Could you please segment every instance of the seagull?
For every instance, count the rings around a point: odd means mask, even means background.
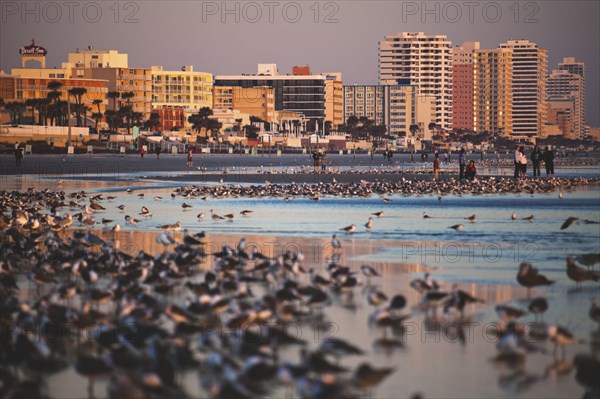
[[[452,289],[450,296],[446,302],[444,306],[444,313],[447,313],[448,309],[452,307],[456,308],[462,315],[464,311],[464,307],[469,303],[484,303],[484,300],[474,297],[464,291],[459,289],[457,284],[453,284]]]
[[[431,277],[430,273],[426,272],[423,279],[418,278],[410,282],[410,287],[416,290],[418,293],[422,294],[426,291],[433,290],[438,290],[440,287],[438,283]]]
[[[117,208],[122,212],[123,212],[126,206],[124,205],[119,205]]]
[[[538,286],[546,286],[554,284],[554,281],[550,280],[545,276],[539,273],[537,269],[530,264],[526,262],[522,262],[519,267],[519,270],[516,277],[518,283],[528,289],[528,298],[530,295],[531,288]]]
[[[161,232],[156,238],[156,242],[165,246],[166,247],[167,246],[176,244],[176,241],[170,235],[165,232]]]
[[[370,266],[365,264],[364,264],[360,266],[360,269],[363,274],[368,280],[369,281],[371,277],[379,277],[381,276],[377,270]]]
[[[357,388],[365,390],[372,388],[378,385],[386,378],[396,370],[392,367],[380,368],[378,369],[373,367],[367,363],[361,363],[357,368],[351,381]]]
[[[154,199],[155,201],[159,201],[162,200],[162,197],[158,196],[155,196]]]
[[[254,212],[251,210],[244,210],[239,213],[243,216],[247,216],[246,217],[250,215],[250,214]]]
[[[112,231],[115,232],[119,232],[121,229],[120,225],[117,223],[113,226]]]
[[[107,200],[110,202],[111,202],[118,197],[114,196],[107,196]]]
[[[560,187],[558,197],[559,199],[563,199],[564,195],[562,187],[561,189]]]
[[[547,331],[548,337],[554,344],[554,355],[556,355],[557,348],[561,346],[563,361],[566,356],[566,345],[574,344],[579,342],[573,335],[573,334],[564,327],[557,325],[549,326]]]
[[[341,249],[341,245],[339,241],[336,237],[336,234],[333,234],[331,242],[331,244],[335,251],[337,251]]]
[[[187,209],[192,207],[192,206],[184,202],[182,205],[182,207],[184,210],[188,210]]]
[[[90,200],[90,208],[94,210],[104,210],[106,209],[102,206]]]
[[[370,230],[371,229],[373,224],[373,220],[372,217],[369,217],[368,221],[365,225],[366,228]]]
[[[513,220],[516,220],[517,218],[517,213],[515,212],[513,212],[511,216],[512,221]]]
[[[351,226],[347,226],[339,230],[344,231],[347,233],[353,233],[355,231],[356,227],[354,224],[349,225]]]
[[[161,229],[165,231],[176,231],[180,230],[181,226],[181,224],[178,220],[175,224],[168,224],[160,226],[158,227]]]
[[[476,215],[474,214],[472,215],[463,219],[468,220],[471,222],[474,222],[476,219]]]
[[[423,212],[423,217],[424,219],[433,218],[427,214],[427,212]]]
[[[139,198],[143,198],[144,197],[144,193],[141,193],[137,195]]]
[[[527,220],[529,222],[533,222],[534,218],[534,215],[530,215],[530,216],[523,218],[523,220]]]
[[[576,282],[577,288],[581,288],[580,287],[581,282],[588,281],[600,281],[600,272],[596,272],[582,268],[577,266],[574,259],[570,256],[566,257],[567,267],[566,271],[568,278]]]
[[[529,311],[535,315],[537,321],[539,315],[540,315],[540,319],[547,310],[548,308],[548,303],[546,299],[542,297],[538,297],[538,298],[533,299],[528,306]]]
[[[197,216],[197,217],[199,220],[203,220],[205,218],[205,214],[204,212],[200,212]]]
[[[391,199],[387,198],[383,198],[383,202],[386,203],[392,202],[391,201]]]
[[[381,218],[384,214],[384,212],[382,211],[377,211],[379,212],[372,213],[372,215],[377,216],[379,218]]]
[[[464,225],[462,224],[455,224],[457,225],[449,226],[449,228],[455,229],[453,230],[459,231],[463,229],[464,227]]]
[[[133,190],[129,188],[125,191],[128,193],[132,193],[133,191]]]
[[[212,221],[217,221],[225,219],[225,218],[217,214],[211,209],[210,211],[211,215],[211,218],[214,220]]]
[[[234,216],[234,214],[230,214],[232,213],[223,215],[224,218],[228,219],[229,222],[233,222]]]

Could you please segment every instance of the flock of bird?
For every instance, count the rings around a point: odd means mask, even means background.
[[[330,242],[335,252],[322,271],[303,268],[304,254],[290,251],[270,257],[247,245],[243,238],[234,248],[225,245],[216,253],[206,253],[203,233],[172,235],[183,227],[180,222],[162,225],[155,241],[166,248],[155,256],[142,251],[134,256],[117,249],[113,241],[103,239],[91,230],[97,223],[93,215],[107,210],[104,201],[113,202],[117,197],[82,192],[69,193],[30,189],[23,191],[0,191],[0,289],[2,326],[9,326],[10,335],[4,335],[0,357],[0,397],[46,397],[45,377],[70,367],[89,380],[88,395],[94,396],[94,380],[108,379],[107,395],[112,398],[190,397],[182,385],[183,376],[196,370],[201,390],[212,398],[253,398],[285,391],[306,398],[349,398],[373,395],[373,390],[400,369],[373,365],[364,358],[353,368],[345,364],[345,358],[367,356],[366,346],[332,336],[315,344],[290,332],[289,325],[326,330],[331,324],[323,309],[334,304],[352,308],[361,295],[373,310],[366,322],[383,334],[374,344],[389,350],[404,344],[405,322],[421,311],[427,321],[444,320],[463,326],[469,323],[468,306],[483,310],[485,301],[453,284],[448,291],[427,272],[423,279],[414,279],[409,286],[417,293],[415,299],[396,291],[391,296],[372,282],[382,277],[376,268],[364,264],[357,270],[339,263],[343,244],[335,234]],[[550,304],[543,296],[530,300],[531,290],[555,283],[526,261],[518,267],[517,282],[527,288],[528,310],[506,303],[494,306],[499,319],[497,326],[496,361],[519,364],[518,372],[510,382],[524,384],[523,364],[528,354],[546,351],[543,343],[546,339],[562,350],[562,362],[566,357],[566,346],[582,341],[562,325],[547,325],[541,321]],[[496,192],[513,192],[512,180],[492,180],[465,188],[418,182],[297,185],[186,187],[176,189],[171,197],[183,196],[182,213],[194,208],[193,198],[240,196],[318,197],[328,195],[444,194],[485,193],[493,186]],[[600,395],[600,361],[596,353],[575,355],[576,380],[592,395]],[[594,267],[600,262],[600,253],[566,257],[566,275],[579,286],[587,281],[599,282],[600,274]],[[551,191],[589,183],[587,179],[532,181],[525,191]],[[125,221],[132,226],[154,216],[148,204],[135,216],[125,215]],[[536,315],[536,328],[527,330],[518,320],[528,314]],[[372,229],[376,220],[385,216],[383,210],[370,214],[364,228]],[[593,301],[589,317],[600,326],[600,309]],[[234,220],[235,214],[219,215],[210,209],[212,221]],[[100,223],[118,233],[121,225],[103,217]],[[593,221],[571,217],[560,228]],[[208,257],[213,259],[214,269],[201,269]],[[356,230],[355,224],[339,229],[349,234]],[[75,214],[58,212],[63,208],[81,210]],[[77,220],[85,229],[69,230]],[[247,218],[254,212],[244,209],[239,215]],[[473,224],[478,219],[473,214],[464,219]],[[458,231],[465,226],[460,224],[450,227]]]

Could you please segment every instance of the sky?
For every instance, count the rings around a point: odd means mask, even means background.
[[[555,68],[564,56],[573,56],[586,63],[586,120],[593,126],[600,126],[600,2],[595,0],[585,1],[399,1],[284,1],[274,0],[242,1],[82,1],[71,0],[45,1],[0,0],[0,69],[9,72],[12,67],[20,67],[19,48],[29,44],[33,38],[48,50],[47,67],[60,66],[69,53],[91,45],[96,49],[114,49],[129,54],[129,65],[135,67],[161,65],[166,69],[179,69],[185,65],[194,65],[194,70],[210,72],[217,75],[256,73],[257,63],[277,63],[280,73],[289,73],[294,65],[310,65],[312,72],[341,72],[345,84],[378,83],[378,43],[387,35],[405,31],[447,35],[454,45],[467,41],[481,41],[481,48],[496,48],[499,43],[512,39],[527,39],[548,50],[548,72]]]

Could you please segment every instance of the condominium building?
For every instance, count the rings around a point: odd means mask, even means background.
[[[93,68],[76,67],[72,69],[72,76],[77,78],[96,79],[108,80],[108,91],[121,93],[119,98],[108,98],[108,102],[107,109],[117,109],[119,105],[129,102],[132,107],[132,112],[142,113],[142,119],[149,119],[152,108],[152,88],[151,73],[150,69],[142,68],[115,68],[111,67]],[[133,91],[133,97],[128,99],[121,97],[124,93],[129,93]]]
[[[473,52],[473,86],[472,115],[473,131],[480,133],[486,132],[494,134],[508,135],[512,134],[513,116],[513,82],[512,51],[508,49],[494,49],[490,50],[478,49]]]
[[[435,117],[435,113],[433,97],[429,97],[429,101],[425,100],[426,96],[420,97],[416,86],[398,84],[394,85],[352,85],[344,86],[344,120],[347,120],[350,116],[363,117],[373,120],[376,125],[385,125],[389,135],[398,135],[402,133],[409,135],[411,124],[418,124],[418,108],[422,111],[421,119],[426,119],[428,125]],[[424,101],[425,107],[419,104]]]
[[[575,109],[575,105],[573,97],[549,97],[547,103],[547,123],[551,126],[557,127],[563,137],[570,139],[575,139],[579,137],[575,129],[574,119]]]
[[[473,110],[474,92],[473,53],[480,48],[480,42],[466,42],[452,49],[453,58],[452,71],[452,129],[462,129],[470,131],[474,129]]]
[[[242,113],[259,118],[267,122],[273,122],[275,119],[275,92],[274,88],[267,86],[250,87],[246,88],[238,86],[213,86],[213,102],[212,106],[213,110],[236,110]]]
[[[585,63],[577,61],[574,57],[564,57],[562,62],[558,64],[558,69],[566,71],[581,76],[583,88],[581,92],[581,102],[583,125],[582,129],[584,136],[587,136],[586,124],[585,123],[586,101],[585,97],[586,81],[586,72]]]
[[[326,75],[279,75],[276,64],[259,64],[258,74],[221,76],[216,76],[214,86],[226,86],[248,88],[266,86],[274,88],[275,97],[275,111],[290,111],[304,114],[307,119],[322,126],[325,117],[326,99],[325,93]]]
[[[79,49],[74,53],[69,53],[66,65],[63,62],[63,66],[70,67],[96,68],[128,68],[128,54],[122,54],[115,50],[95,50],[92,46],[88,46],[88,48],[83,50]]]
[[[572,126],[573,136],[576,138],[583,138],[585,126],[585,107],[584,80],[583,76],[577,73],[571,72],[566,69],[552,71],[548,76],[547,85],[547,97],[548,101],[553,100],[557,101],[562,100],[573,102]]]
[[[193,66],[188,65],[183,67],[178,71],[166,71],[160,66],[152,66],[150,70],[152,82],[152,108],[173,107],[182,107],[186,113],[191,114],[204,107],[212,108],[213,104],[212,92],[213,80],[212,73],[194,71]]]
[[[512,137],[520,139],[531,139],[537,136],[544,136],[543,130],[546,122],[546,114],[547,108],[545,103],[546,97],[547,62],[547,50],[540,48],[534,43],[524,40],[511,40],[500,44],[499,48],[510,50],[512,54],[512,91],[513,95],[512,108]]]
[[[343,116],[344,112],[344,103],[343,84],[342,73],[324,73],[326,78],[325,83],[325,121],[331,122],[333,130],[337,129],[337,126],[343,124],[344,120]]]
[[[426,35],[422,32],[401,32],[395,35],[386,35],[384,41],[379,42],[379,77],[380,83],[397,79],[408,80],[409,84],[417,87],[420,95],[436,96],[436,122],[443,128],[448,129],[452,128],[452,52],[451,43],[445,35]]]

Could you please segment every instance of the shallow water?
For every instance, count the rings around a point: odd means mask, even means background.
[[[119,222],[125,231],[115,234],[107,230],[99,232],[106,239],[118,239],[122,250],[133,253],[139,250],[157,253],[163,249],[154,242],[158,226],[178,221],[192,233],[206,230],[208,249],[217,250],[224,244],[233,245],[244,235],[249,244],[270,255],[275,255],[286,249],[300,249],[305,255],[305,266],[322,271],[325,259],[333,255],[329,237],[336,232],[342,244],[341,262],[357,269],[363,262],[372,265],[385,276],[370,282],[390,296],[400,292],[408,298],[406,313],[410,312],[409,331],[396,346],[380,344],[381,332],[370,327],[367,321],[373,309],[366,301],[363,287],[356,288],[354,298],[336,298],[333,305],[325,309],[326,318],[332,323],[329,331],[317,331],[306,325],[299,326],[299,334],[314,347],[329,335],[347,339],[367,351],[367,357],[343,359],[342,365],[352,368],[365,360],[378,367],[393,366],[397,372],[374,391],[375,398],[403,398],[420,391],[426,398],[496,398],[503,397],[556,398],[581,397],[584,391],[574,380],[574,371],[559,376],[549,343],[544,344],[550,353],[529,355],[525,364],[516,368],[494,364],[491,360],[496,354],[495,339],[486,328],[498,320],[493,307],[498,303],[508,302],[527,309],[526,290],[518,286],[515,279],[518,263],[527,260],[556,283],[550,287],[535,289],[533,295],[546,297],[551,305],[544,318],[547,323],[560,323],[586,342],[568,348],[567,364],[577,352],[590,352],[590,345],[598,340],[593,323],[587,316],[591,298],[599,296],[598,285],[589,283],[577,292],[565,273],[565,257],[600,251],[600,224],[580,224],[561,231],[560,226],[568,216],[600,221],[600,191],[597,186],[566,193],[561,201],[556,193],[528,195],[448,196],[439,201],[437,196],[408,197],[392,196],[387,204],[378,195],[363,199],[324,197],[317,201],[293,197],[289,203],[280,198],[187,199],[170,197],[173,188],[181,185],[146,181],[142,186],[74,181],[65,182],[65,191],[83,190],[118,196],[114,202],[101,202],[108,210],[94,214],[95,219],[109,218]],[[483,299],[485,303],[467,308],[472,324],[463,325],[466,341],[462,343],[453,335],[454,318],[444,314],[435,319],[425,317],[419,306],[419,296],[407,286],[413,278],[420,277],[426,269],[448,290],[454,281],[464,290]],[[76,398],[85,396],[86,381],[70,369],[48,379],[49,392],[53,397]],[[206,393],[199,387],[197,372],[184,375],[183,384],[193,397],[205,397]],[[132,228],[124,225],[124,214],[144,219],[137,214],[143,204],[149,208],[153,216]],[[218,214],[235,213],[234,222],[213,222],[210,218],[210,208]],[[383,218],[374,217],[372,232],[362,226],[375,211],[384,211]],[[97,397],[106,397],[106,384],[98,381],[95,391]],[[347,235],[338,229],[356,223],[357,233]],[[283,357],[296,361],[298,351],[294,348],[284,352]],[[269,397],[282,398],[289,393],[278,389]],[[465,230],[457,232],[447,227],[462,222]],[[238,214],[245,208],[254,211],[249,218]],[[478,216],[473,224],[463,218],[473,214]],[[188,212],[181,209],[183,201],[193,206]],[[195,216],[202,211],[207,215],[202,222]],[[126,206],[125,213],[116,209],[120,203]],[[533,223],[521,219],[534,214]],[[127,187],[136,188],[132,195],[125,192]],[[518,220],[511,220],[512,211],[517,213]],[[162,201],[152,200],[155,195],[164,197]],[[423,211],[433,218],[423,220]],[[210,258],[203,267],[213,267]],[[533,316],[528,316],[523,321],[534,322]],[[136,197],[143,191],[145,198]]]

